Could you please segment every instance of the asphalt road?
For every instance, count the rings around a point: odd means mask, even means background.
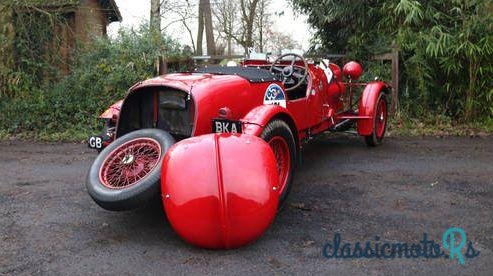
[[[493,137],[471,138],[389,138],[382,147],[369,149],[356,137],[339,136],[319,139],[305,147],[303,164],[296,176],[288,207],[278,215],[270,229],[256,242],[246,247],[228,251],[214,251],[195,248],[181,241],[169,226],[159,205],[155,204],[139,210],[122,213],[107,212],[98,207],[87,194],[84,187],[85,175],[96,154],[81,144],[53,144],[0,141],[0,274],[62,274],[78,275],[101,274],[175,274],[196,273],[219,274],[301,274],[314,273],[356,275],[408,275],[415,274],[454,275],[458,274],[493,275]],[[480,251],[480,255],[472,259],[465,258],[465,266],[446,258],[424,259],[328,259],[322,254],[325,243],[333,241],[334,233],[339,233],[344,242],[371,241],[378,235],[381,242],[418,243],[426,232],[429,238],[440,244],[444,231],[452,225],[464,229],[475,250]]]

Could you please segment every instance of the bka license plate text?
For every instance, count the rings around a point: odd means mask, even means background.
[[[212,129],[213,133],[242,133],[242,123],[238,121],[234,121],[219,119],[213,119],[212,124]]]

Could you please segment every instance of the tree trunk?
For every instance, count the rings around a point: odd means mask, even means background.
[[[150,22],[150,30],[153,32],[161,32],[161,25],[160,0],[151,0]]]
[[[210,0],[203,0],[204,4],[203,8],[204,22],[206,35],[207,53],[209,55],[214,55],[215,53],[215,46],[213,30],[212,19],[212,14],[211,9]]]
[[[228,56],[231,56],[232,54],[232,40],[230,36],[229,35],[227,42],[227,50]]]
[[[259,20],[259,43],[259,52],[262,53],[264,52],[263,47],[264,49],[263,36],[263,29],[265,17],[265,11],[266,5],[265,0],[262,0],[260,4],[260,6],[259,13],[260,11]]]
[[[262,18],[259,26],[259,52],[262,53],[264,52],[263,47],[263,20]]]
[[[242,11],[241,10],[244,23],[245,29],[244,41],[243,46],[245,50],[245,53],[248,53],[248,48],[253,47],[253,30],[255,18],[255,15],[257,7],[259,0],[254,0],[250,3],[246,3],[246,1],[245,0],[241,0],[240,4]],[[249,4],[248,6],[245,4]]]
[[[201,55],[203,55],[202,46],[203,42],[204,22],[204,14],[203,12],[204,0],[199,0],[199,4],[198,19],[198,28],[197,41],[196,54],[200,56]]]
[[[197,52],[196,51],[194,37],[192,31],[188,25],[184,23],[185,24],[183,24],[187,31],[190,37],[191,43],[192,43],[193,53]]]

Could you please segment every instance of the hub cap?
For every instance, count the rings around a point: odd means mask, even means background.
[[[127,165],[131,164],[131,162],[132,164],[134,160],[134,156],[130,154],[128,155],[126,155],[122,160],[122,164]]]

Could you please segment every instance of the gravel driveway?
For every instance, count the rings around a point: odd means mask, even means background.
[[[181,241],[166,221],[159,202],[135,211],[120,213],[108,212],[98,207],[87,194],[84,187],[85,175],[96,154],[81,144],[55,144],[0,141],[0,274],[65,274],[77,275],[100,274],[183,274],[196,273],[219,274],[301,274],[312,273],[358,275],[465,274],[493,276],[493,137],[471,138],[389,138],[382,147],[368,149],[359,138],[348,136],[318,138],[304,148],[303,166],[298,170],[288,204],[262,238],[247,247],[228,251],[212,251],[195,248]],[[379,237],[381,242],[399,242],[418,243],[426,232],[430,239],[440,242],[444,231],[453,226],[461,227],[480,255],[473,259],[467,259],[464,266],[446,258],[432,259],[327,259],[322,254],[325,243],[332,242],[335,233],[339,233],[345,242],[365,242]]]

